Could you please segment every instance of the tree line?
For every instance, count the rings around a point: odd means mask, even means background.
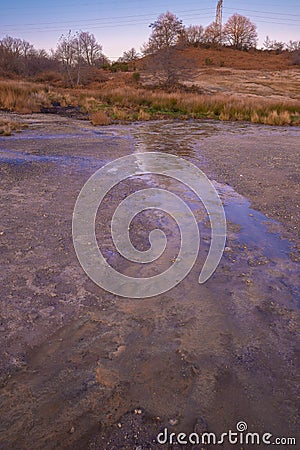
[[[225,46],[234,48],[240,50],[247,50],[257,47],[258,34],[257,33],[257,26],[248,18],[242,15],[236,13],[231,16],[223,26],[214,21],[205,28],[201,25],[191,25],[187,27],[183,25],[182,21],[174,14],[168,11],[164,14],[161,14],[155,22],[149,25],[152,31],[148,41],[142,48],[143,55],[150,54],[165,47],[180,46],[204,46],[208,47],[215,46]],[[286,50],[291,52],[300,50],[300,41],[290,41],[287,43],[272,40],[267,36],[262,48],[269,51],[282,51]]]
[[[105,68],[112,71],[122,67],[126,70],[127,64],[137,60],[142,56],[152,56],[153,64],[167,71],[171,68],[170,72],[175,72],[171,67],[175,49],[182,49],[190,46],[206,48],[228,46],[240,50],[256,49],[258,36],[256,25],[248,18],[239,14],[232,15],[222,27],[219,23],[213,22],[205,28],[201,25],[184,26],[181,20],[174,14],[168,11],[159,16],[156,21],[150,24],[151,31],[148,41],[142,46],[140,54],[133,48],[124,52],[117,62],[112,62],[104,55],[102,47],[93,34],[87,31],[70,32],[60,37],[55,50],[48,51],[35,49],[33,45],[25,40],[9,36],[5,36],[0,42],[0,74],[4,75],[15,74],[23,76],[34,76],[40,72],[65,73],[69,84],[73,86],[81,84],[89,70]],[[272,40],[267,36],[263,46],[265,50],[279,53],[283,51],[300,52],[300,41],[291,41],[287,43]]]

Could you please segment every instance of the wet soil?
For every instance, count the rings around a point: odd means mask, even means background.
[[[177,444],[163,446],[157,442],[157,434],[167,427],[170,432],[212,432],[219,434],[235,428],[238,421],[247,421],[249,431],[297,438],[299,379],[299,266],[297,262],[299,211],[297,196],[299,185],[298,128],[277,128],[241,124],[206,122],[153,122],[123,126],[93,127],[85,122],[49,115],[36,115],[17,118],[28,123],[29,129],[10,137],[0,138],[1,202],[1,293],[0,353],[1,394],[0,449],[137,449],[184,448]],[[177,154],[194,163],[213,179],[224,205],[228,223],[226,250],[217,271],[204,285],[198,285],[198,278],[210,241],[209,222],[203,207],[187,189],[180,184],[166,182],[159,177],[138,177],[119,184],[107,197],[97,219],[99,244],[110,261],[117,269],[144,276],[145,269],[125,265],[110,246],[109,223],[116,205],[126,196],[137,189],[153,186],[165,187],[176,192],[189,204],[199,223],[202,240],[199,259],[187,278],[169,292],[147,299],[120,298],[101,289],[85,275],[76,257],[72,241],[72,215],[76,199],[85,181],[103,164],[123,155],[157,150]],[[177,251],[178,230],[172,221],[161,214],[141,215],[134,220],[131,232],[134,244],[140,249],[146,248],[148,232],[158,223],[168,237],[167,256],[156,267],[163,269]],[[224,443],[220,448],[238,448]],[[202,448],[187,444],[185,448]]]

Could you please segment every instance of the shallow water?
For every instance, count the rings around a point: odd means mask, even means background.
[[[175,223],[168,215],[151,210],[133,219],[130,237],[138,250],[149,250],[149,232],[155,228],[163,229],[168,239],[166,250],[154,266],[130,264],[118,254],[111,239],[110,221],[118,204],[136,190],[157,187],[174,192],[188,204],[198,223],[201,237],[199,257],[189,275],[178,285],[166,293],[147,299],[121,298],[101,289],[88,278],[77,261],[72,242],[71,222],[76,199],[85,182],[99,168],[118,157],[142,152],[157,151],[179,155],[206,172],[207,160],[202,151],[205,146],[214,145],[209,139],[218,137],[221,143],[241,135],[259,140],[263,149],[266,141],[284,145],[284,135],[294,136],[297,129],[214,122],[159,122],[94,128],[77,121],[64,121],[58,126],[54,120],[12,138],[0,138],[1,186],[2,190],[1,229],[3,268],[1,340],[2,410],[2,431],[4,448],[87,448],[91,439],[100,433],[104,440],[97,448],[110,441],[110,432],[125,433],[133,449],[153,440],[133,438],[131,429],[123,425],[123,418],[137,408],[142,410],[143,429],[159,430],[176,419],[172,430],[191,432],[196,424],[207,422],[208,429],[220,433],[234,428],[238,421],[245,420],[253,432],[271,432],[275,435],[295,435],[297,422],[296,393],[296,339],[295,314],[298,298],[298,265],[289,257],[294,245],[282,237],[282,226],[251,207],[250,201],[222,182],[213,181],[225,208],[228,227],[226,248],[216,272],[205,284],[199,285],[198,278],[210,245],[209,219],[201,202],[184,184],[170,181],[159,175],[139,174],[119,184],[105,197],[97,215],[96,230],[99,245],[109,262],[117,269],[130,276],[152,276],[170,266],[178,251],[179,233]]]
[[[112,126],[95,128],[85,127],[70,128],[70,132],[66,133],[62,127],[57,133],[45,132],[41,134],[39,130],[31,129],[12,137],[2,138],[3,144],[0,148],[0,163],[19,166],[32,163],[40,165],[50,163],[62,173],[73,171],[89,172],[98,168],[117,157],[123,156],[118,147],[122,148],[126,141],[126,146],[133,154],[154,151],[160,151],[177,155],[205,168],[206,161],[201,152],[201,146],[204,138],[210,137],[219,134],[221,139],[229,134],[250,136],[259,133],[273,138],[288,133],[294,135],[299,130],[282,127],[266,127],[247,124],[238,124],[209,121],[200,124],[194,121],[178,122],[170,121],[141,123],[125,126]],[[222,184],[214,181],[214,185],[222,200],[225,209],[227,221],[239,226],[239,230],[235,232],[236,241],[248,247],[269,260],[276,261],[281,260],[290,266],[294,272],[296,267],[290,259],[292,245],[287,239],[283,239],[280,233],[271,229],[270,225],[276,228],[277,222],[268,218],[263,214],[251,208],[251,202],[236,192],[231,186]],[[165,187],[170,190],[175,189],[182,196],[193,212],[204,207],[194,198],[189,189],[167,183]],[[154,184],[158,186],[163,180],[149,174],[134,176],[148,186]],[[204,226],[200,223],[206,218],[202,215],[199,219],[199,225],[201,233],[205,238],[204,245],[210,240],[210,234],[205,221]],[[20,148],[25,140],[29,143],[25,148],[32,147],[30,151],[12,149],[7,146]],[[72,148],[65,153],[65,145],[69,141],[77,144]],[[107,254],[116,255],[115,250],[106,249]],[[45,148],[39,145],[39,140],[47,143]],[[107,141],[112,154],[104,148]],[[62,142],[56,143],[51,152],[53,140]],[[172,222],[167,222],[167,226],[175,226]],[[96,150],[100,144],[102,152]],[[80,153],[81,145],[84,151]]]

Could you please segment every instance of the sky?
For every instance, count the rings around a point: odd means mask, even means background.
[[[75,32],[79,30],[92,32],[102,45],[104,54],[113,60],[121,56],[123,52],[133,47],[139,51],[142,44],[146,42],[151,32],[149,25],[162,13],[168,10],[174,13],[182,20],[185,25],[201,25],[206,26],[214,20],[217,0],[188,0],[184,2],[177,0],[46,0],[1,0],[0,31],[0,38],[8,35],[25,39],[39,49],[44,48],[48,50],[56,47],[59,37],[71,30]],[[223,23],[235,12],[247,16],[257,25],[259,38],[258,48],[261,47],[266,36],[279,41],[300,40],[300,0],[223,0]]]

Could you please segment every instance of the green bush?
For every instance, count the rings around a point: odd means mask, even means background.
[[[140,81],[140,79],[141,77],[139,72],[134,72],[132,76],[133,80],[136,82]]]

